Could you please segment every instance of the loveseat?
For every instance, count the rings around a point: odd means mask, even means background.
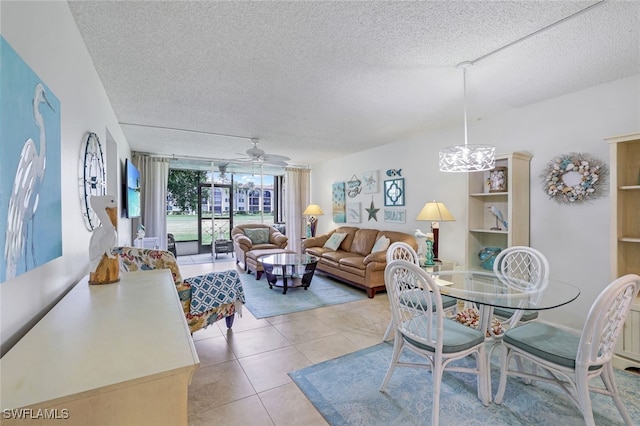
[[[373,298],[378,291],[385,289],[384,272],[386,265],[386,250],[391,243],[402,241],[417,249],[417,244],[414,236],[405,233],[345,226],[337,228],[327,234],[305,239],[303,243],[303,252],[320,257],[316,269],[359,288],[365,289],[369,298]],[[331,244],[334,233],[345,234],[344,238],[336,249],[324,247]],[[371,252],[377,244],[376,251]]]
[[[279,249],[285,249],[288,243],[288,237],[284,235],[273,227],[266,224],[241,224],[233,227],[231,231],[231,237],[234,247],[236,259],[236,264],[242,261],[245,271],[247,270],[247,253],[252,250]]]

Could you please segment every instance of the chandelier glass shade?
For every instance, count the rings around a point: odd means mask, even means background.
[[[439,170],[445,172],[470,172],[490,170],[495,167],[495,147],[491,145],[480,145],[476,144],[468,145],[461,145],[453,146],[442,149],[439,153]]]
[[[495,147],[491,145],[473,144],[468,144],[467,115],[466,88],[466,67],[472,64],[469,62],[465,62],[457,66],[463,69],[464,109],[464,145],[450,146],[439,151],[439,170],[443,172],[472,172],[490,170],[495,167]]]

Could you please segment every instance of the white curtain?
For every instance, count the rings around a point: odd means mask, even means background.
[[[305,223],[302,216],[304,210],[310,202],[310,170],[299,168],[287,168],[286,171],[284,191],[286,200],[285,207],[285,213],[286,231],[288,238],[288,248],[299,253],[301,249],[301,238],[307,234],[304,231]]]
[[[148,155],[133,152],[132,157],[133,164],[138,168],[141,178],[141,222],[145,228],[145,235],[148,237],[157,237],[159,248],[165,250],[167,249],[167,230],[166,207],[169,166],[169,160],[165,158],[152,157]],[[132,231],[133,235],[137,234],[135,227]]]

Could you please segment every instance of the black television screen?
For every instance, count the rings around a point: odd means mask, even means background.
[[[127,218],[133,218],[140,217],[141,213],[140,181],[140,174],[136,167],[132,163],[129,159],[126,160],[125,175],[125,182],[126,182],[124,190],[125,206],[125,214]]]

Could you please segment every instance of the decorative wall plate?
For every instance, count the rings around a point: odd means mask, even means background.
[[[87,138],[82,142],[79,164],[79,186],[82,214],[87,229],[91,231],[99,225],[99,220],[96,214],[91,207],[90,202],[90,197],[94,195],[106,195],[106,176],[104,156],[101,144],[98,137],[95,133],[88,133]]]
[[[561,155],[549,162],[540,176],[543,189],[552,199],[561,204],[567,204],[583,202],[598,198],[603,195],[607,188],[605,182],[608,172],[606,164],[600,160],[588,154],[576,153],[570,153]]]

